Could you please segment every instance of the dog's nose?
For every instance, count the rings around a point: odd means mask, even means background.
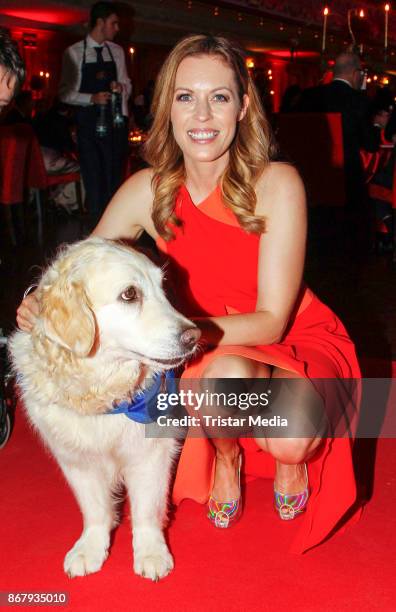
[[[199,339],[201,335],[201,331],[196,327],[194,328],[190,328],[186,330],[181,334],[180,341],[183,347],[187,349],[193,349]]]

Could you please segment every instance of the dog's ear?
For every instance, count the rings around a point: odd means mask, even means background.
[[[95,341],[95,318],[85,291],[79,282],[58,282],[43,290],[41,316],[43,322],[45,335],[55,342],[68,349],[80,357],[84,357],[89,354]]]

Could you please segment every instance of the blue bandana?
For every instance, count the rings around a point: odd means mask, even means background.
[[[111,411],[107,413],[111,415],[116,414],[124,414],[130,419],[139,423],[148,424],[156,421],[159,416],[165,414],[169,411],[169,407],[165,410],[159,410],[157,406],[157,398],[159,393],[163,392],[168,394],[177,392],[174,371],[170,370],[163,373],[157,373],[153,378],[153,384],[148,388],[143,391],[139,391],[131,401],[124,400],[114,406]]]

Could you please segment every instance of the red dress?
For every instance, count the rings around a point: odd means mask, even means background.
[[[254,312],[256,307],[259,236],[244,231],[231,211],[224,207],[219,186],[204,202],[195,206],[187,190],[183,185],[178,194],[175,213],[184,224],[180,228],[172,227],[176,237],[167,244],[160,238],[157,246],[170,257],[167,272],[177,288],[178,308],[187,316],[223,316],[228,314]],[[353,344],[340,320],[308,288],[302,288],[285,336],[280,343],[256,347],[234,346],[220,346],[199,356],[186,367],[183,378],[199,378],[212,358],[225,354],[239,355],[264,363],[294,371],[307,378],[360,378],[360,372]],[[356,488],[352,460],[352,439],[335,438],[326,440],[308,465],[310,497],[305,514],[298,518],[300,528],[291,546],[291,551],[300,553],[320,543],[343,518],[356,500]],[[175,504],[186,498],[206,504],[212,485],[214,454],[213,445],[205,438],[187,438],[180,457],[173,494]],[[275,463],[270,455],[259,448],[254,439],[240,439],[244,454],[244,476],[274,478]],[[357,520],[359,512],[353,512],[348,521]]]

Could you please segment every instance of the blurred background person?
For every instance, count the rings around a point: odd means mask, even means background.
[[[124,51],[120,46],[112,42],[119,30],[119,21],[115,5],[110,2],[98,2],[92,6],[90,13],[90,31],[86,38],[67,48],[64,54],[59,94],[61,101],[76,106],[77,141],[81,171],[87,196],[88,207],[94,221],[98,218],[123,180],[128,149],[128,101],[131,91],[131,85],[126,68]],[[112,91],[114,103],[120,95],[119,120],[116,124],[112,99]]]
[[[25,78],[25,68],[24,63],[20,55],[16,44],[4,29],[0,29],[0,113],[10,103],[14,96],[21,88]]]

